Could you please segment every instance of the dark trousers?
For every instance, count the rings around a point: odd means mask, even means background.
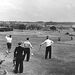
[[[45,58],[46,60],[49,53],[49,59],[51,59],[51,46],[47,46],[49,47],[46,47],[45,56]]]
[[[26,61],[29,61],[30,57],[30,48],[25,48],[25,57],[27,54]]]
[[[23,71],[23,60],[16,60],[15,71],[13,72],[18,73],[22,73]]]
[[[11,45],[11,43],[7,43],[7,47],[10,51],[11,48],[12,43]]]

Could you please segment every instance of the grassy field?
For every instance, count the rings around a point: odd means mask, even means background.
[[[28,37],[30,38],[30,42],[31,42],[34,48],[30,51],[34,53],[33,57],[32,55],[30,60],[29,62],[25,62],[24,60],[24,73],[20,75],[75,75],[75,37],[73,36],[74,41],[73,39],[72,41],[70,37],[71,36],[65,35],[65,31],[63,31],[59,33],[56,31],[57,32],[47,31],[29,31],[26,30],[22,32],[18,31],[6,32],[0,32],[0,52],[5,54],[6,49],[7,50],[6,46],[6,42],[5,35],[10,34],[12,35],[13,39],[12,47],[11,52],[6,59],[6,60],[3,64],[1,69],[4,68],[2,69],[7,69],[7,70],[10,75],[15,75],[12,72],[12,66],[13,52],[19,41],[26,41],[24,40]],[[51,39],[55,42],[52,46],[52,59],[49,59],[45,60],[44,58],[45,52],[45,45],[41,47],[41,48],[39,52],[39,45],[46,39],[44,38],[48,35],[50,36],[50,40]],[[58,37],[61,37],[61,41],[58,41]],[[16,74],[19,75],[21,74]]]

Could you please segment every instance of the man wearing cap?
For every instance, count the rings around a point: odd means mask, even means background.
[[[24,48],[20,45],[23,43],[19,42],[18,45],[19,46],[15,48],[14,54],[14,58],[16,62],[15,67],[15,68],[14,72],[17,73],[23,73],[23,66],[24,54]]]
[[[32,48],[32,46],[29,40],[29,38],[26,38],[26,41],[24,41],[24,45],[25,51],[25,55],[27,55],[26,61],[29,61],[30,57],[30,48]]]
[[[45,58],[46,60],[49,52],[49,59],[51,59],[51,46],[54,42],[48,38],[50,37],[48,36],[47,36],[45,41],[39,46],[43,46],[41,45],[46,44],[46,49],[45,54]]]

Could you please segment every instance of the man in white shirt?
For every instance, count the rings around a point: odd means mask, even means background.
[[[32,48],[32,46],[29,40],[29,38],[26,38],[26,41],[24,41],[24,45],[25,51],[25,55],[27,55],[26,61],[29,61],[30,57],[30,48]]]
[[[8,50],[7,53],[9,53],[11,48],[12,42],[12,37],[13,36],[9,35],[5,37],[7,41],[7,46]]]
[[[39,46],[43,46],[41,45],[46,44],[46,49],[45,54],[45,58],[46,60],[49,52],[49,59],[51,59],[51,46],[54,42],[48,38],[50,37],[48,36],[47,36],[45,41]]]

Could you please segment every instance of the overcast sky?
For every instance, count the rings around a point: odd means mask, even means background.
[[[75,0],[0,0],[0,20],[3,21],[1,20],[5,21],[3,20],[9,21],[7,20],[20,21],[75,21]]]

